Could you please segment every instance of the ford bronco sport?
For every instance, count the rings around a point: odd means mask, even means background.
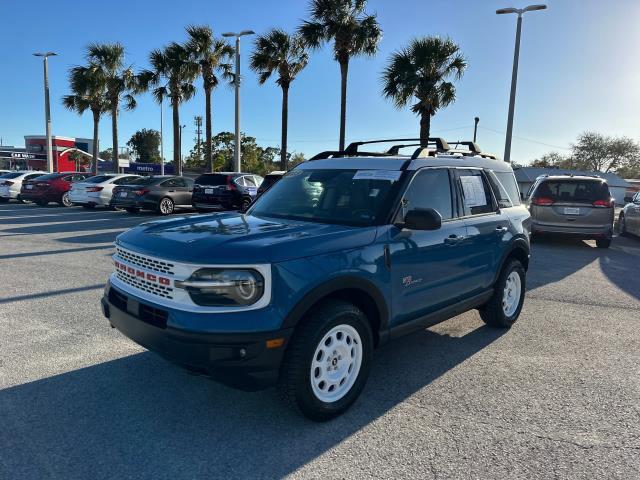
[[[102,301],[103,311],[112,326],[137,343],[190,370],[206,374],[226,384],[248,390],[277,385],[286,400],[308,418],[325,421],[345,411],[362,392],[371,366],[373,350],[390,340],[477,308],[485,324],[507,329],[517,320],[523,304],[529,255],[529,212],[520,203],[518,188],[510,165],[486,154],[470,141],[455,149],[442,139],[431,139],[428,147],[419,147],[412,156],[399,155],[399,149],[416,143],[396,145],[384,153],[359,151],[360,141],[339,152],[324,152],[294,168],[255,202],[246,213],[221,213],[145,223],[117,236],[114,266]]]

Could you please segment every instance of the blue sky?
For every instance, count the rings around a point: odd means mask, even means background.
[[[59,99],[67,92],[67,69],[83,62],[84,47],[90,42],[122,41],[127,50],[127,62],[139,69],[146,67],[149,50],[185,38],[184,25],[208,23],[216,33],[250,28],[260,33],[274,26],[293,31],[308,12],[306,0],[186,0],[179,2],[166,0],[93,2],[32,0],[27,2],[6,2],[3,9],[0,81],[0,135],[5,145],[24,145],[23,135],[44,133],[42,65],[31,53],[40,50],[52,50],[61,54],[50,62],[53,132],[61,136],[91,137],[92,127],[90,115],[80,116],[63,108]],[[636,0],[550,0],[548,11],[528,13],[524,21],[512,160],[525,163],[550,150],[564,152],[581,131],[590,130],[639,139],[640,66],[637,61],[640,51],[640,3]],[[459,85],[457,103],[439,112],[432,122],[432,134],[450,139],[470,139],[475,115],[481,118],[478,142],[485,150],[503,154],[516,17],[495,15],[496,8],[529,4],[519,0],[370,0],[368,10],[376,12],[385,34],[377,57],[353,59],[349,76],[347,141],[418,134],[418,119],[409,110],[398,110],[380,96],[380,74],[390,54],[413,38],[426,35],[449,36],[459,44],[470,65]],[[293,84],[290,94],[289,149],[311,155],[319,151],[338,147],[339,71],[328,47],[311,54],[310,63]],[[247,69],[252,44],[245,36],[243,46],[242,130],[266,146],[279,144],[281,90],[272,82],[260,87],[254,74]],[[137,110],[121,114],[120,141],[123,145],[138,128],[159,128],[159,108],[148,95],[142,95]],[[224,86],[214,92],[214,132],[233,129],[233,89]],[[184,152],[191,148],[194,135],[193,116],[204,113],[204,98],[200,93],[181,108],[181,124],[186,124]],[[102,149],[111,145],[110,118],[103,118],[100,131]],[[170,110],[165,108],[165,157],[171,158]]]

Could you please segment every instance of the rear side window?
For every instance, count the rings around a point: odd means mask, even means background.
[[[173,179],[169,179],[161,183],[160,186],[165,187],[173,187],[182,186],[178,180],[179,179],[171,178]]]
[[[598,200],[608,201],[610,198],[610,193],[607,184],[603,182],[595,180],[548,180],[540,183],[533,193],[533,197],[538,198],[548,198],[556,202],[577,202],[592,203]]]
[[[28,180],[35,179],[42,176],[42,174],[30,174],[26,176],[25,175],[24,180]],[[16,178],[14,177],[6,177],[9,178]]]
[[[86,179],[85,183],[89,183],[96,184],[101,183],[110,179],[113,178],[113,175],[99,175],[101,176],[96,176]]]
[[[123,177],[118,179],[113,182],[114,185],[124,185],[136,183],[140,178],[140,177],[135,176],[132,176],[128,177]]]
[[[518,185],[514,174],[510,172],[493,172],[504,188],[509,196],[509,198],[511,201],[512,205],[516,206],[521,204],[520,190]]]
[[[480,170],[461,170],[458,170],[458,182],[462,196],[465,216],[487,214],[495,211],[492,197],[490,189],[485,179]]]
[[[203,175],[199,177],[194,182],[199,185],[214,186],[219,186],[226,185],[228,176],[223,174],[214,174],[210,175]]]

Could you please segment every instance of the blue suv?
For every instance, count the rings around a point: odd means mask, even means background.
[[[307,417],[321,422],[344,412],[362,392],[372,363],[373,350],[390,340],[476,308],[485,324],[507,329],[517,320],[523,304],[529,255],[529,212],[522,204],[511,165],[484,153],[471,141],[453,148],[442,139],[431,139],[428,145],[405,157],[397,152],[408,144],[396,145],[384,153],[358,151],[363,142],[352,144],[343,152],[323,152],[289,172],[253,204],[246,213],[218,213],[145,223],[123,233],[116,239],[114,265],[102,302],[103,311],[112,326],[134,341],[189,370],[206,374],[228,385],[250,390],[278,385],[285,399]]]

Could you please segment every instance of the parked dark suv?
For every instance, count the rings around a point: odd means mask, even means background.
[[[263,178],[257,175],[242,173],[229,173],[221,172],[217,173],[204,174],[196,178],[192,200],[192,204],[195,209],[200,212],[215,210],[231,210],[235,209],[244,210],[249,207],[256,196],[258,187],[262,182]]]
[[[114,267],[102,301],[103,311],[112,326],[141,345],[190,370],[203,373],[232,386],[251,390],[278,384],[286,401],[311,419],[328,420],[346,410],[362,392],[370,370],[374,350],[391,339],[432,325],[472,309],[478,309],[483,322],[493,327],[508,328],[517,320],[523,305],[529,259],[529,212],[522,204],[511,165],[484,153],[473,143],[468,150],[452,150],[443,139],[433,139],[434,148],[420,148],[412,155],[360,152],[356,143],[341,152],[325,152],[295,167],[265,193],[244,213],[230,212],[142,224],[116,237]]]
[[[113,191],[110,206],[117,208],[123,208],[132,214],[141,210],[152,210],[164,215],[169,215],[177,208],[191,208],[191,200],[193,189],[193,180],[189,178],[180,176],[152,176],[141,178],[132,183],[115,187]]]
[[[565,175],[548,175],[537,178],[530,190],[530,209],[532,220],[531,233],[535,235],[540,234],[556,234],[588,239],[595,239],[597,247],[606,249],[610,246],[613,233],[614,215],[614,200],[611,195],[606,181],[598,177]]]

